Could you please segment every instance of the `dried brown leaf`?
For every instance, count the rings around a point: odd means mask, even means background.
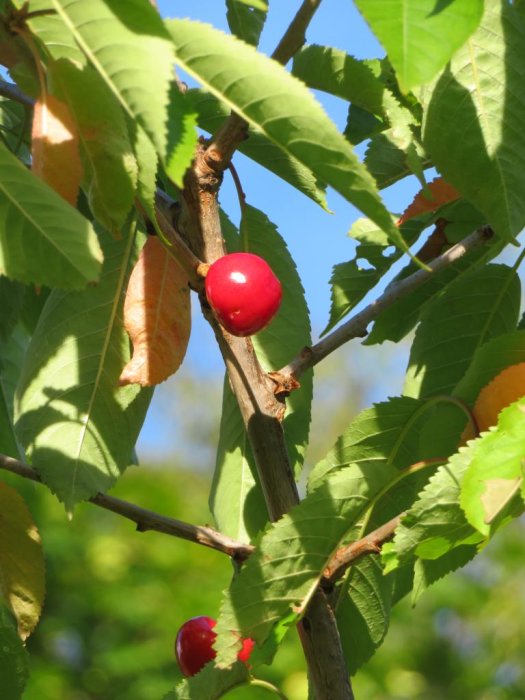
[[[422,214],[435,211],[442,206],[459,198],[460,196],[456,189],[449,184],[442,178],[437,178],[428,184],[426,190],[422,190],[417,194],[412,202],[404,212],[397,223],[398,226]]]
[[[133,344],[133,356],[124,368],[119,380],[120,385],[135,383],[145,386],[155,385],[163,381],[176,372],[183,360],[189,339],[191,328],[190,294],[187,275],[156,236],[149,236],[130,277],[124,307],[124,324]]]

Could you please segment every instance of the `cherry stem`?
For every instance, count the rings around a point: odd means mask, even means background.
[[[246,198],[245,194],[243,190],[241,181],[237,171],[234,165],[230,162],[228,166],[235,186],[239,202],[241,211],[243,214],[246,204]]]
[[[282,700],[288,700],[287,698],[276,686],[269,682],[261,679],[252,678],[248,681],[248,685],[258,687],[264,688],[276,695]]]

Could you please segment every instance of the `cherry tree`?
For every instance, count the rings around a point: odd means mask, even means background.
[[[343,50],[317,44],[309,26],[322,0],[303,0],[270,57],[256,48],[271,7],[266,0],[225,0],[230,34],[195,20],[162,17],[150,0],[0,0],[0,62],[7,68],[0,86],[0,468],[50,488],[70,515],[84,501],[136,522],[138,531],[154,530],[216,550],[233,560],[235,574],[208,629],[208,651],[176,689],[166,688],[166,699],[214,700],[241,684],[261,684],[283,698],[282,692],[257,678],[260,665],[270,664],[285,634],[299,633],[313,699],[353,699],[351,678],[387,635],[391,608],[408,594],[416,599],[434,582],[472,560],[503,524],[523,513],[525,427],[525,335],[520,322],[519,235],[525,223],[525,53],[525,5],[521,0],[384,2],[356,0],[356,6],[384,48],[385,56],[359,60]],[[177,371],[184,359],[191,330],[191,304],[199,306],[213,333],[226,370],[216,467],[209,497],[214,527],[186,523],[107,494],[134,458],[135,444],[156,386]],[[327,211],[326,191],[335,191],[362,212],[350,229],[356,256],[334,266],[330,281],[332,300],[322,338],[313,340],[300,274],[281,234],[265,213],[249,203],[258,182],[241,181],[233,164],[238,151],[273,173],[276,189],[284,181]],[[308,443],[315,367],[348,342],[399,342],[411,336],[403,393],[361,411],[308,476],[304,498],[297,488]],[[24,643],[44,614],[44,544],[21,496],[10,486],[0,483],[0,676],[5,700],[21,698],[29,671]],[[380,191],[409,176],[420,181],[420,193],[391,213]],[[234,178],[243,215],[237,228],[217,199],[226,170]],[[343,134],[329,118],[312,90],[338,97],[349,107]],[[201,87],[188,89],[181,76],[189,76]],[[365,145],[363,159],[353,149]]]

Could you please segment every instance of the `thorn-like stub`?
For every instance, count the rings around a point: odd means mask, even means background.
[[[293,391],[300,388],[301,384],[292,374],[287,375],[277,371],[267,373],[268,378],[274,383],[273,394],[280,399],[285,398]]]

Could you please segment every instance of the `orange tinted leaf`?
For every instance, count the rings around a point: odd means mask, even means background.
[[[79,138],[76,125],[67,104],[50,95],[40,97],[35,103],[32,130],[32,170],[37,175],[74,207],[76,204],[83,173],[79,149]]]
[[[39,619],[45,594],[45,568],[40,536],[24,501],[16,491],[7,485],[0,483],[0,593],[13,613],[17,621],[19,635],[24,640],[32,633]]]
[[[133,344],[133,356],[124,368],[119,380],[120,385],[135,383],[145,386],[155,385],[165,380],[178,369],[184,357],[189,339],[191,327],[190,294],[187,275],[165,248],[156,236],[149,236],[130,277],[124,307],[124,324]]]
[[[426,186],[430,194],[428,195],[423,189],[419,192],[397,222],[398,226],[422,214],[435,211],[442,206],[459,198],[460,195],[455,188],[450,185],[442,178],[436,178]]]

